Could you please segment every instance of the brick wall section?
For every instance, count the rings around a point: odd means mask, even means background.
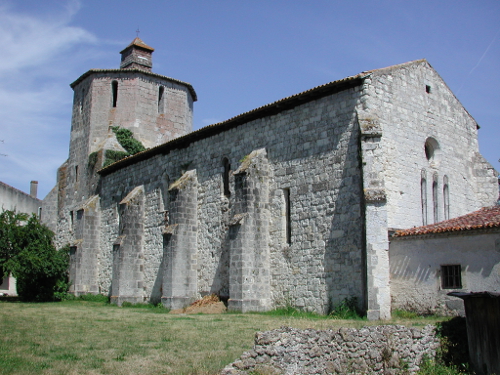
[[[435,337],[434,327],[430,325],[421,329],[392,325],[390,326],[369,326],[358,330],[353,328],[342,328],[336,331],[330,330],[320,331],[311,329],[303,330],[286,327],[271,331],[256,333],[254,347],[222,371],[220,375],[241,375],[259,373],[278,375],[285,374],[289,375],[324,374],[379,374],[416,373],[422,360],[426,356],[433,358],[439,345],[439,340]]]

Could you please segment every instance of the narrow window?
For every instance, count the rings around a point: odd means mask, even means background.
[[[38,217],[40,221],[42,217],[42,207],[38,207]]]
[[[83,111],[84,102],[85,94],[85,89],[83,89],[82,92],[80,100],[79,107],[80,115]]]
[[[442,265],[441,268],[441,281],[443,289],[462,289],[461,272],[461,265]]]
[[[79,165],[75,166],[75,181],[78,182],[78,166]]]
[[[434,223],[436,223],[439,221],[438,208],[438,185],[437,181],[433,181],[432,193],[433,203],[433,213]]]
[[[77,213],[77,220],[79,220],[79,221],[83,219],[84,214],[84,210],[82,209],[80,210],[78,210]]]
[[[423,225],[427,225],[427,186],[425,177],[422,177],[421,182],[421,201],[422,215],[422,219]]]
[[[431,92],[431,86],[430,85],[426,85],[426,93],[430,94]]]
[[[290,191],[288,188],[284,188],[286,189],[283,189],[285,208],[285,231],[286,243],[290,245],[291,243],[291,208],[290,195]]]
[[[164,113],[164,87],[162,86],[159,87],[158,100],[158,113],[160,114]]]
[[[223,184],[224,196],[229,197],[231,193],[230,191],[229,182],[230,168],[230,164],[228,158],[224,158],[223,161],[223,169],[224,167],[223,176]]]
[[[118,82],[116,81],[112,81],[112,107],[116,107],[117,105],[118,87]]]
[[[73,229],[74,221],[74,212],[72,211],[70,211],[70,231],[74,230]]]
[[[450,218],[450,214],[449,191],[448,179],[447,176],[444,176],[443,181],[443,198],[444,208],[444,219],[447,220]]]

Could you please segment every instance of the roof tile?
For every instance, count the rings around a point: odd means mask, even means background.
[[[396,231],[393,237],[404,237],[438,233],[464,231],[470,230],[500,227],[500,207],[498,204],[497,206],[487,207],[462,216],[437,223],[424,226],[416,227],[410,229],[400,230]]]

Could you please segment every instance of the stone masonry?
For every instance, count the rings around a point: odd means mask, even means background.
[[[239,359],[224,368],[220,375],[241,375],[259,373],[272,375],[341,374],[412,374],[417,372],[424,357],[434,358],[439,345],[434,326],[429,325],[421,329],[395,325],[384,326],[368,326],[361,329],[341,328],[335,331],[331,330],[298,329],[286,327],[266,332],[256,332],[254,348],[244,353]]]
[[[346,298],[355,297],[370,319],[390,318],[391,302],[388,231],[457,216],[494,203],[498,195],[496,172],[478,153],[477,125],[425,59],[363,73],[328,83],[242,114],[224,122],[191,132],[193,103],[198,98],[190,84],[151,72],[153,49],[137,38],[122,53],[122,69],[90,70],[72,84],[75,94],[69,158],[59,169],[57,189],[43,205],[57,208],[54,217],[58,245],[69,243],[72,247],[71,275],[74,293],[106,293],[118,304],[124,301],[161,303],[172,308],[182,307],[207,294],[215,293],[228,302],[228,308],[241,311],[264,310],[288,303],[300,309],[326,313]],[[120,149],[110,125],[127,128],[149,149],[103,168],[105,151]]]

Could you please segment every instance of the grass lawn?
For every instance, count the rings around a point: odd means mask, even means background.
[[[34,303],[0,302],[0,374],[206,374],[217,374],[224,366],[233,361],[252,346],[255,332],[287,326],[321,329],[348,327],[359,328],[366,325],[381,323],[358,320],[334,320],[323,317],[228,313],[215,315],[176,315],[164,313],[159,309],[121,308],[105,303],[82,301],[66,301],[54,303]],[[435,323],[439,318],[423,318],[413,319],[397,318],[389,323],[408,325],[423,325]]]

